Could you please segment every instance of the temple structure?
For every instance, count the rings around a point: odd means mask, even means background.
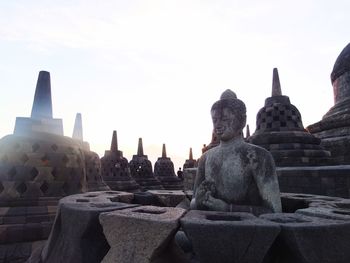
[[[320,139],[306,131],[303,126],[300,113],[296,107],[291,104],[288,97],[282,95],[277,69],[274,69],[272,91],[272,96],[266,99],[265,106],[261,109],[257,115],[256,130],[253,135],[249,137],[249,141],[254,144],[260,145],[270,151],[274,158],[277,168],[276,170],[279,177],[279,184],[282,192],[317,194],[345,197],[349,197],[350,181],[350,166],[337,165],[331,157],[331,153],[322,147]]]
[[[162,156],[158,158],[158,159],[155,163],[154,170],[154,174],[157,179],[161,182],[163,187],[167,190],[181,190],[183,189],[183,185],[182,180],[175,175],[174,167],[173,163],[169,157],[167,157],[165,144],[163,144],[162,151]]]
[[[137,154],[133,155],[132,159],[129,163],[131,174],[131,175],[140,186],[142,191],[143,190],[151,190],[164,189],[160,181],[154,177],[152,166],[152,163],[148,160],[148,156],[144,155],[143,148],[142,138],[140,138],[139,137]]]
[[[294,166],[316,166],[327,165],[331,164],[330,153],[320,146],[320,139],[312,135],[305,130],[302,122],[301,115],[297,108],[291,104],[288,96],[282,95],[278,72],[276,68],[273,71],[272,97],[266,98],[264,107],[257,113],[256,130],[253,135],[249,137],[249,141],[254,144],[261,146],[270,151],[274,158],[277,167]]]
[[[59,199],[64,196],[94,190],[109,190],[108,186],[103,182],[100,172],[100,163],[97,154],[90,151],[83,142],[82,137],[75,139],[63,136],[63,130],[62,119],[52,119],[52,106],[50,76],[48,72],[40,71],[30,118],[16,118],[14,135],[8,135],[0,139],[0,218],[1,222],[0,245],[0,262],[18,262],[29,255],[33,246],[48,237]]]
[[[193,160],[193,155],[192,148],[190,148],[189,153],[189,158],[185,160],[185,162],[183,166],[183,170],[187,169],[188,168],[193,168],[197,167],[197,162],[194,158]]]
[[[317,137],[321,139],[321,145],[332,153],[332,157],[337,164],[350,164],[350,42],[343,50],[338,57],[335,63],[331,76],[331,81],[333,86],[334,98],[334,106],[330,108],[328,112],[323,116],[322,120],[307,127],[308,131]]]
[[[117,131],[113,131],[112,140],[110,150],[106,150],[104,155],[101,159],[102,175],[104,180],[107,184],[112,190],[121,191],[135,192],[140,190],[139,186],[136,182],[131,176],[129,164],[127,159],[123,156],[123,152],[118,149]]]

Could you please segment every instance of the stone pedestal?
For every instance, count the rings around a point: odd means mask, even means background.
[[[177,206],[179,204],[186,199],[186,196],[184,192],[179,190],[150,190],[146,191],[156,196],[157,199],[160,206],[173,207]]]
[[[98,218],[100,213],[138,206],[130,203],[133,198],[133,194],[114,191],[107,191],[105,192],[93,192],[69,196],[60,200],[59,207],[53,227],[49,238],[41,253],[36,253],[41,258],[35,259],[35,254],[31,257],[32,262],[48,262],[52,263],[59,262],[69,262],[73,263],[92,262],[90,263],[100,262],[109,250],[109,246],[104,235]]]
[[[260,216],[260,218],[279,224],[282,230],[270,251],[270,262],[307,263],[318,263],[322,262],[337,263],[345,263],[349,261],[350,257],[350,250],[349,252],[350,241],[348,237],[350,234],[350,223],[339,220],[330,220],[306,216],[299,214],[268,214]]]
[[[191,210],[181,220],[181,224],[187,236],[192,243],[194,251],[201,263],[207,263],[218,262],[222,263],[229,262],[243,262],[247,263],[262,262],[268,250],[277,236],[280,230],[278,225],[255,217],[251,214],[235,212],[230,213],[210,211]]]
[[[155,262],[157,260],[172,241],[180,225],[179,220],[186,211],[180,208],[146,206],[100,214],[100,220],[105,235],[111,248],[108,253],[104,258],[102,262],[134,263]],[[172,262],[181,262],[173,258]],[[169,261],[157,261],[160,262],[171,262]]]

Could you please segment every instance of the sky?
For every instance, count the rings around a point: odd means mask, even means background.
[[[257,111],[263,107],[265,99],[271,95],[272,73],[274,67],[278,67],[282,91],[300,111],[305,127],[320,120],[333,104],[333,94],[330,76],[336,58],[350,40],[350,1],[308,0],[285,1],[281,0],[249,1],[222,0],[202,1],[183,0],[169,1],[63,0],[59,1],[17,0],[10,1],[0,0],[0,138],[13,132],[16,117],[30,117],[38,73],[42,70],[50,71],[54,118],[62,118],[65,136],[71,136],[76,112],[82,113],[84,140],[89,142],[91,149],[102,157],[105,150],[109,149],[113,130],[117,130],[119,148],[129,160],[137,150],[138,137],[143,137],[144,152],[153,164],[161,154],[162,144],[166,143],[167,155],[174,161],[176,171],[188,157],[189,147],[193,148],[194,158],[200,158],[202,145],[210,143],[212,128],[210,109],[212,104],[217,101],[224,90],[231,89],[245,102],[247,109],[247,123],[254,134]]]

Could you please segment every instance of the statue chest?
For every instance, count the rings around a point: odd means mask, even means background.
[[[222,154],[218,154],[214,157],[208,157],[205,167],[205,176],[206,180],[213,181],[215,185],[216,189],[216,196],[226,200],[237,201],[245,197],[252,179],[249,164],[242,159],[239,154],[235,153],[226,153],[222,152]]]

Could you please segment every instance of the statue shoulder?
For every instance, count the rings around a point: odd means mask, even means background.
[[[264,148],[263,147],[248,143],[246,143],[248,150],[248,152],[253,153],[253,156],[258,159],[263,159],[268,161],[272,161],[273,163],[273,158],[270,152]]]

